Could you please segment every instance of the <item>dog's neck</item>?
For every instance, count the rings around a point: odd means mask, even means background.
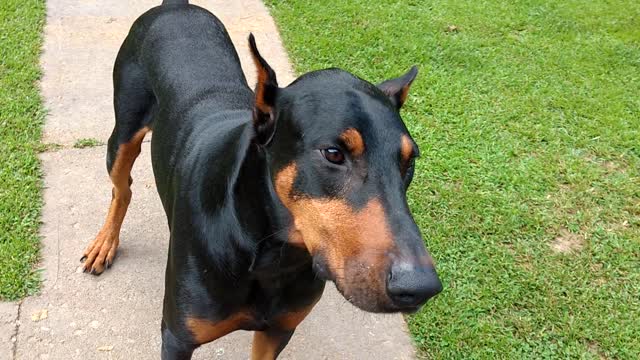
[[[298,267],[304,264],[311,265],[311,258],[306,250],[288,244],[291,216],[276,194],[268,164],[269,160],[267,151],[261,146],[254,143],[250,143],[235,185],[234,198],[236,205],[236,213],[241,226],[247,231],[247,240],[253,242],[254,250],[249,271],[285,271],[290,267]],[[247,211],[247,204],[252,211]]]

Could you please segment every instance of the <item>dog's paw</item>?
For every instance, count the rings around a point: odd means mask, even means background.
[[[109,269],[112,265],[116,254],[119,243],[118,236],[106,233],[101,231],[85,250],[80,260],[83,263],[81,267],[82,271],[93,275],[101,275],[105,269]]]

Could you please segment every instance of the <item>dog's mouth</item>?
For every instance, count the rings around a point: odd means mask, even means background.
[[[391,300],[386,294],[383,271],[375,269],[373,267],[360,264],[359,266],[345,266],[341,271],[333,270],[328,266],[321,256],[314,257],[313,264],[313,269],[317,277],[322,280],[331,281],[335,284],[337,289],[347,301],[364,311],[376,313],[392,313],[396,312],[411,313],[416,312],[421,307],[399,307],[393,304]]]
[[[313,269],[318,278],[327,281],[332,281],[346,300],[362,310],[375,313],[415,313],[426,303],[428,299],[436,295],[442,290],[442,286],[433,268],[427,269],[412,269],[408,272],[403,272],[402,268],[394,267],[387,265],[388,261],[381,260],[370,262],[361,257],[342,262],[340,267],[325,261],[322,256],[313,256]]]
[[[320,279],[326,281],[334,281],[332,276],[327,269],[327,266],[326,266],[323,258],[319,256],[314,256],[313,259],[312,264],[313,270],[319,280]]]

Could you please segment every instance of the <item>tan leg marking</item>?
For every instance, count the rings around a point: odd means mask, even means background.
[[[254,334],[252,346],[251,360],[275,360],[290,338],[289,332],[283,333],[274,333],[263,331],[255,331]]]
[[[265,331],[256,331],[254,335],[251,360],[274,360],[286,345],[292,333],[296,328],[306,317],[311,311],[320,298],[320,296],[309,305],[303,308],[277,316],[274,321],[273,329]]]
[[[110,206],[104,225],[95,238],[84,251],[82,259],[84,259],[83,270],[91,272],[93,274],[100,274],[113,263],[119,243],[119,235],[122,223],[125,217],[132,195],[130,188],[131,182],[130,173],[135,160],[140,153],[141,149],[141,144],[146,134],[150,129],[145,127],[137,132],[130,141],[119,146],[113,166],[110,173],[110,177],[113,183],[112,198]]]
[[[320,297],[318,297],[313,303],[301,309],[280,315],[275,320],[277,328],[285,330],[294,330],[306,317],[311,311],[318,301],[319,301]]]
[[[186,323],[187,327],[192,334],[195,343],[201,345],[215,340],[232,332],[241,328],[243,324],[251,320],[251,315],[241,312],[232,315],[226,319],[215,322],[207,319],[191,318],[187,318]]]

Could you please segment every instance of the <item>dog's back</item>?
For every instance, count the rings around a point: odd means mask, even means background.
[[[199,165],[217,158],[226,151],[221,145],[231,143],[243,143],[238,139],[248,130],[254,101],[253,91],[248,87],[237,53],[223,24],[207,10],[180,0],[170,0],[146,12],[135,21],[117,56],[113,72],[114,88],[114,106],[116,125],[108,142],[107,155],[107,169],[114,185],[112,208],[105,226],[105,232],[84,251],[85,271],[99,274],[112,263],[118,243],[113,234],[118,231],[130,200],[131,170],[146,133],[153,129],[152,154],[154,172],[158,189],[168,214],[173,212],[173,179],[203,179],[205,167]],[[206,158],[189,152],[197,148]],[[106,246],[112,247],[112,251],[101,251]],[[227,159],[232,163],[238,159]],[[242,131],[232,131],[238,127]]]
[[[150,104],[144,112],[149,114],[142,123],[138,121],[130,122],[126,119],[118,122],[131,127],[130,135],[146,125],[154,130],[153,164],[160,193],[168,195],[163,201],[165,208],[172,206],[166,200],[172,198],[171,177],[175,171],[187,170],[199,167],[192,161],[207,161],[188,154],[192,142],[210,141],[210,146],[198,144],[197,148],[210,148],[206,155],[213,157],[223,149],[215,152],[215,145],[225,141],[224,136],[234,127],[241,126],[250,120],[254,96],[246,81],[237,53],[223,24],[215,16],[205,9],[179,1],[173,1],[154,8],[142,15],[134,24],[118,55],[114,71],[116,98],[126,103],[132,99],[130,82],[132,78],[139,78],[148,100],[142,102],[133,95],[133,104]],[[203,132],[207,132],[210,136],[203,136]],[[203,177],[193,176],[197,180]]]
[[[210,12],[197,6],[185,4],[183,5],[163,5],[153,8],[138,18],[134,24],[118,55],[114,72],[114,78],[129,67],[137,65],[146,70],[148,83],[160,103],[178,110],[196,97],[215,98],[222,108],[251,108],[253,97],[245,79],[238,56],[223,24]],[[185,102],[182,107],[175,102]]]

